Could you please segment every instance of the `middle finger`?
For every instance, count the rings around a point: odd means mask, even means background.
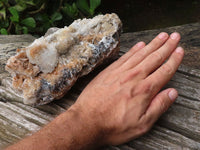
[[[143,60],[150,54],[159,48],[165,43],[168,38],[168,34],[164,32],[161,33],[155,38],[146,46],[144,48],[133,55],[125,62],[123,63],[119,69],[119,70],[124,71],[126,71],[132,68],[133,68]]]
[[[142,68],[143,72],[144,73],[140,75],[140,78],[145,78],[154,71],[161,65],[163,64],[166,59],[170,56],[177,46],[179,41],[180,41],[180,34],[175,32],[170,35],[170,37],[165,44],[156,51],[155,51],[147,57],[139,64],[137,65],[135,69],[137,70],[137,68]]]

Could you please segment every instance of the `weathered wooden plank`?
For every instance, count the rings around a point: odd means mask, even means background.
[[[20,137],[25,135],[22,135],[23,131],[22,133],[21,131],[21,135],[17,135],[20,133],[18,132],[17,131],[18,134],[16,134],[15,129],[12,129],[8,130],[8,123],[1,119],[1,128],[0,133],[1,137],[4,137],[4,140],[11,142],[15,141],[13,140],[18,140],[22,138]],[[6,135],[7,138],[5,138]]]
[[[200,121],[199,123],[200,117],[200,111],[194,110],[184,107],[183,106],[174,104],[173,107],[170,108],[169,111],[162,116],[159,122],[159,124],[167,128],[175,131],[182,134],[183,135],[192,139],[200,142]]]
[[[131,147],[127,145],[121,145],[123,146],[119,146],[120,150],[136,150],[136,149]]]
[[[4,86],[0,86],[0,95],[3,100],[7,100],[7,99],[11,101],[16,101],[21,102],[23,100],[22,97],[20,97],[16,94],[12,92],[5,87]]]
[[[12,107],[9,109],[5,107],[4,106],[3,104],[5,103],[1,103],[0,108],[0,114],[1,118],[4,118],[11,121],[17,125],[18,125],[23,128],[24,128],[33,132],[38,130],[39,129],[41,124],[33,122],[27,118],[23,117],[23,114],[21,113],[19,114],[14,111],[12,111]]]
[[[30,131],[25,128],[22,127],[22,126],[15,123],[11,120],[10,120],[5,117],[0,115],[0,123],[1,129],[0,127],[1,131],[0,129],[1,133],[0,131],[0,137],[6,141],[12,144],[13,143],[18,140],[27,135],[30,134]]]
[[[50,121],[54,119],[54,115],[51,115],[51,114],[44,111],[42,111],[37,108],[30,106],[25,105],[21,103],[15,102],[11,104],[10,105],[11,105],[19,107],[20,110],[20,108],[26,111],[39,117],[48,121]],[[8,105],[10,104],[6,104]]]
[[[37,115],[36,115],[33,113],[26,110],[28,109],[24,109],[16,105],[9,103],[3,103],[2,102],[1,107],[3,107],[4,111],[6,109],[10,109],[14,112],[18,114],[22,114],[20,115],[25,118],[25,119],[35,123],[36,124],[40,126],[42,126],[48,123],[50,120],[47,120],[49,119],[39,117],[38,112],[39,111],[35,111],[37,112]]]
[[[134,147],[137,149],[146,149],[150,150],[165,149],[172,149],[177,150],[181,149],[188,150],[196,150],[200,149],[200,143],[183,136],[180,134],[166,128],[161,127],[156,125],[149,133],[135,140],[128,143],[127,144],[132,147]]]
[[[15,43],[21,43],[28,42],[28,43],[32,42],[35,38],[33,36],[29,35],[8,35],[10,36],[4,35],[0,35],[0,44]]]
[[[166,87],[174,87],[178,89],[180,95],[175,103],[161,118],[150,132],[138,139],[117,147],[116,146],[108,147],[105,149],[122,150],[147,149],[151,150],[164,149],[200,149],[200,89],[199,85],[200,81],[200,70],[200,62],[198,62],[200,56],[200,52],[196,49],[200,48],[200,23],[180,26],[165,29],[145,31],[133,33],[122,34],[121,43],[121,50],[119,55],[123,55],[128,49],[138,41],[142,40],[148,43],[154,36],[162,30],[170,33],[174,31],[179,31],[182,35],[181,45],[186,49],[186,56],[184,59],[183,64],[191,67],[181,66],[178,71],[170,82]],[[63,112],[73,104],[80,93],[93,77],[95,77],[105,66],[101,66],[90,74],[78,80],[78,81],[65,97],[50,104],[34,108],[15,101],[5,103],[0,101],[0,148],[9,144],[11,144],[30,133],[34,132],[50,121],[56,116]],[[8,93],[10,92],[11,96],[5,98],[2,91],[0,93],[0,97],[8,100],[13,98],[12,88],[10,90],[10,81],[5,78],[8,74],[5,73],[4,66],[6,61],[10,56],[15,54],[15,48],[28,45],[34,38],[28,37],[30,38],[22,39],[27,36],[19,37],[21,36],[8,37],[10,42],[6,42],[6,36],[0,36],[0,84],[2,89]],[[187,28],[188,30],[182,31]],[[5,44],[7,43],[13,43],[11,44]]]
[[[170,110],[164,115],[168,115],[168,113],[172,113],[167,117],[162,117],[165,118],[161,121],[159,121],[159,124],[167,128],[172,130],[171,131],[171,132],[175,130],[176,134],[174,132],[171,136],[169,133],[170,130],[168,132],[167,130],[168,136],[168,138],[163,139],[157,138],[159,139],[153,139],[157,137],[157,134],[155,137],[152,133],[152,130],[149,134],[152,136],[147,136],[144,140],[144,136],[142,139],[136,140],[136,144],[133,140],[130,145],[132,147],[141,148],[143,146],[144,148],[153,149],[170,147],[172,148],[183,147],[182,143],[178,143],[178,146],[173,143],[168,142],[175,137],[177,140],[177,134],[190,143],[195,146],[195,145],[199,145],[193,141],[195,140],[200,141],[199,138],[199,133],[198,131],[200,126],[199,122],[200,118],[196,118],[195,120],[192,118],[192,122],[190,117],[194,116],[194,111],[192,111],[188,108],[187,104],[191,104],[189,106],[193,108],[191,105],[192,104],[190,99],[180,96],[177,101],[181,102],[183,98],[188,102],[182,106],[176,105],[176,104],[172,106]],[[177,89],[181,91],[179,88],[184,86],[184,83],[179,82],[183,80],[187,81],[186,87],[187,89],[189,85],[193,85],[197,86],[195,84],[199,78],[195,76],[197,75],[190,76],[189,73],[186,77],[185,72],[183,75],[181,72],[177,72],[177,73],[174,77],[171,83],[168,83],[172,86],[176,85],[176,82],[180,84]],[[51,104],[51,106],[47,105],[48,106],[43,106],[41,107],[46,107],[42,110],[47,111],[46,109],[53,109],[57,107],[55,106],[57,105]],[[199,108],[198,94],[194,94],[194,98],[197,97],[197,100],[194,101],[198,104],[194,104],[197,108],[195,110]],[[191,94],[194,91],[189,91],[187,92],[183,92],[183,95]],[[123,148],[117,147],[113,147],[110,149],[121,149]],[[62,103],[61,99],[55,103]],[[28,107],[26,105],[20,104],[21,106],[26,107]],[[71,100],[72,105],[74,101],[75,100]],[[59,114],[56,109],[54,111]],[[157,133],[158,132],[157,130],[153,131]],[[146,139],[146,143],[145,144],[143,143]],[[188,146],[183,148],[188,149]],[[51,111],[47,113],[51,113],[53,111]],[[178,134],[179,131],[182,134]],[[166,142],[165,140],[170,140]],[[65,100],[66,99],[63,100],[67,101],[67,99]],[[36,109],[38,108],[34,108],[32,109]],[[187,116],[183,116],[183,114],[185,115]],[[184,118],[184,120],[182,119],[180,118]],[[189,119],[189,121],[187,120],[185,119]],[[199,88],[198,85],[197,88]],[[67,105],[70,106],[70,104]]]
[[[67,109],[72,105],[73,105],[75,101],[75,100],[78,98],[73,96],[69,94],[63,98],[59,100],[55,101],[56,104],[65,109]]]
[[[4,139],[3,140],[0,136],[0,149],[2,149],[2,150],[6,148],[8,145],[13,144],[11,143],[10,143]]]
[[[199,70],[192,69],[188,70],[185,69],[188,67],[181,66],[172,79],[168,84],[166,87],[172,87],[176,88],[179,92],[179,98],[174,102],[185,107],[189,108],[193,110],[200,110],[200,76],[199,76],[200,74]],[[197,74],[198,72],[199,74]],[[184,69],[186,70],[183,70]],[[186,71],[188,72],[185,72]]]

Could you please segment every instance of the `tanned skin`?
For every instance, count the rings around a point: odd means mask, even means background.
[[[177,33],[172,33],[170,36],[166,33],[162,32],[146,46],[144,42],[139,42],[134,46],[124,55],[104,70],[94,79],[93,79],[83,91],[75,103],[65,112],[60,115],[46,126],[36,133],[7,148],[7,150],[69,150],[97,149],[102,146],[111,145],[118,145],[136,138],[147,132],[161,115],[165,112],[178,96],[177,90],[170,88],[160,91],[165,84],[170,80],[176,71],[182,60],[184,55],[184,49],[177,46],[181,36]]]

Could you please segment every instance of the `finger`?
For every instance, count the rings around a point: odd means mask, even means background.
[[[116,61],[108,67],[108,69],[112,69],[110,70],[117,68],[122,65],[126,60],[127,62],[127,58],[128,59],[138,51],[145,47],[146,44],[145,43],[141,41],[142,42],[139,42],[135,45],[126,53],[122,56]]]
[[[148,124],[153,125],[153,123],[155,123],[158,118],[167,110],[168,110],[168,109],[178,96],[178,92],[174,89],[170,88],[172,89],[167,89],[161,92],[154,98],[146,111],[147,112],[143,114],[145,115],[140,118],[147,120]]]
[[[155,38],[146,46],[141,50],[137,52],[133,55],[130,57],[129,58],[126,62],[124,62],[120,68],[123,71],[127,70],[134,67],[138,64],[146,57],[153,52],[159,48],[165,43],[168,38],[168,34],[164,32],[161,33]]]
[[[139,42],[134,46],[125,54],[119,59],[120,64],[122,64],[127,60],[138,51],[145,47],[146,44],[142,41],[140,42]]]
[[[181,63],[182,60],[184,55],[184,51],[183,48],[179,47],[172,53],[172,54],[167,62],[160,67],[154,72],[145,79],[143,84],[150,85],[151,85],[149,89],[150,89],[148,94],[150,94],[150,97],[154,97],[161,88],[170,80],[175,73]]]
[[[165,60],[169,57],[177,46],[179,41],[180,41],[180,34],[175,32],[170,35],[170,37],[165,44],[156,51],[151,54],[142,61],[136,68],[142,68],[143,70],[143,74],[141,74],[140,78],[145,78],[151,73],[154,71],[163,64]]]

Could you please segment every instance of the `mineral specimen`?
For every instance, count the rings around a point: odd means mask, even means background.
[[[122,24],[117,15],[113,13],[114,14],[99,15],[91,19],[76,20],[69,26],[61,29],[55,28],[51,29],[42,37],[36,40],[26,48],[18,49],[16,55],[11,57],[7,62],[6,66],[6,70],[11,73],[13,80],[13,87],[23,93],[24,101],[25,104],[40,105],[48,103],[55,99],[61,98],[70,89],[77,79],[77,78],[87,74],[106,59],[111,57],[119,52],[119,36]]]

